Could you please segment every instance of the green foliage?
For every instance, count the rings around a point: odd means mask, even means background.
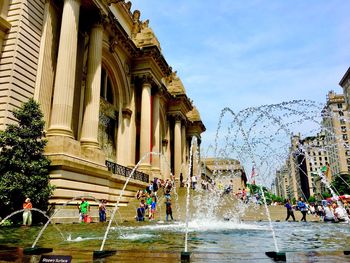
[[[296,198],[294,196],[291,200],[291,204],[296,204],[297,202]]]
[[[8,125],[4,131],[0,131],[0,216],[5,216],[12,212],[22,208],[22,203],[26,197],[31,198],[33,206],[39,209],[46,210],[49,197],[52,195],[53,188],[49,183],[49,168],[50,162],[48,158],[43,155],[44,149],[47,142],[44,138],[44,124],[43,117],[38,104],[32,99],[22,105],[19,109],[14,111],[13,115],[19,123]]]
[[[350,175],[338,175],[334,177],[331,184],[331,187],[337,191],[340,195],[346,194],[350,194],[350,186],[349,188],[350,182]]]
[[[316,199],[314,196],[310,196],[308,200],[309,203],[315,203]]]
[[[329,192],[322,192],[322,194],[321,194],[324,200],[325,199],[326,199],[332,196]]]
[[[274,202],[283,203],[284,201],[285,200],[281,197],[277,196],[274,194],[272,194],[272,201]]]

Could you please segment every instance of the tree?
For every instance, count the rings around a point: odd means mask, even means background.
[[[336,190],[340,195],[349,194],[350,194],[350,176],[348,175],[338,175],[334,177],[331,184],[332,188]]]
[[[13,112],[14,117],[18,120],[18,123],[8,125],[4,131],[0,131],[0,216],[3,217],[17,210],[22,209],[22,204],[26,196],[30,198],[34,207],[46,211],[49,199],[54,188],[49,184],[49,170],[50,160],[43,154],[45,146],[47,142],[44,138],[44,120],[38,104],[33,99],[29,99],[29,101],[25,103],[18,109]]]
[[[310,196],[308,200],[309,203],[315,203],[316,199],[314,196]]]

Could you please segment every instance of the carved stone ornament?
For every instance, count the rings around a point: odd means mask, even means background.
[[[130,108],[125,108],[122,110],[122,114],[123,118],[127,118],[130,119],[132,115],[132,110],[128,109]]]
[[[124,0],[107,0],[106,3],[107,1],[107,5],[115,4],[120,2],[124,2]]]

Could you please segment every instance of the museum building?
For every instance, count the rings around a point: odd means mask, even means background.
[[[201,133],[205,131],[205,127],[193,102],[187,95],[183,83],[172,68],[168,64],[162,53],[159,42],[149,25],[149,21],[140,21],[140,11],[131,9],[131,2],[104,0],[1,0],[0,8],[0,129],[4,129],[7,124],[15,122],[12,111],[33,96],[40,104],[46,123],[45,129],[48,142],[45,153],[51,160],[50,176],[52,184],[56,186],[51,203],[62,204],[77,196],[93,196],[96,200],[105,199],[112,205],[116,201],[127,178],[137,165],[120,204],[126,204],[129,198],[134,196],[136,190],[146,185],[155,177],[165,179],[173,176],[178,180],[181,172],[186,177],[188,160],[192,157],[200,155]],[[193,155],[190,156],[191,142],[197,142],[193,147]],[[197,172],[195,166],[190,173]]]

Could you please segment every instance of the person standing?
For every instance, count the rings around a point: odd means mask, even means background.
[[[196,189],[197,179],[197,178],[194,174],[191,179],[192,181],[192,189],[195,190]]]
[[[23,204],[23,210],[24,208],[23,217],[23,226],[30,226],[32,223],[32,213],[31,215],[32,204],[30,198],[26,198],[24,203]]]
[[[99,221],[102,222],[106,222],[106,202],[108,201],[104,200],[101,200],[101,201],[99,205]]]
[[[165,203],[166,207],[166,221],[168,221],[168,216],[170,216],[171,220],[174,220],[172,214],[171,199],[169,198],[167,198]]]
[[[155,219],[156,207],[156,203],[157,205],[156,201],[156,197],[154,196],[153,196],[151,204],[151,211],[150,218],[148,219],[153,220]]]
[[[287,199],[285,206],[287,210],[287,216],[285,221],[289,221],[288,220],[290,216],[293,218],[293,221],[296,221],[295,218],[292,206],[290,202],[290,199]]]
[[[80,210],[83,220],[84,223],[86,223],[88,218],[88,212],[90,211],[90,207],[88,202],[84,199],[86,198],[82,198],[82,203],[80,205]]]

